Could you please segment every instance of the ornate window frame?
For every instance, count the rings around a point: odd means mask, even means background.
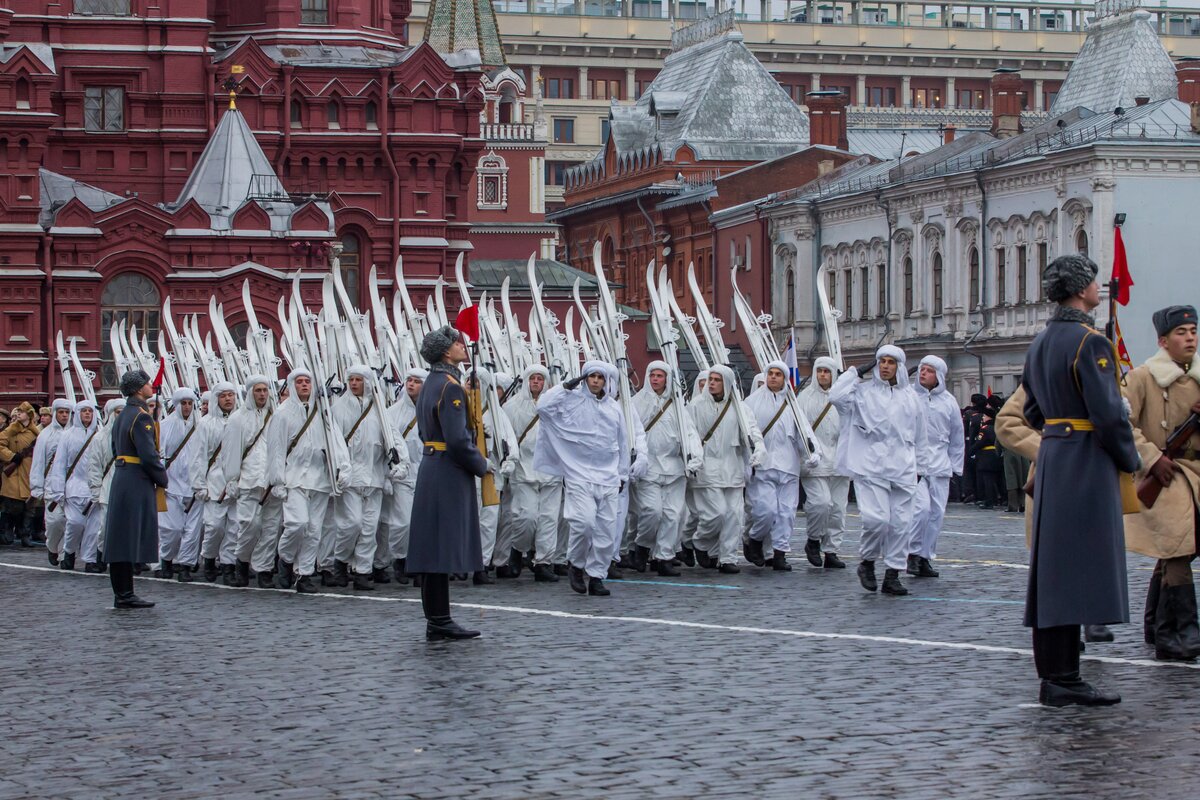
[[[506,210],[508,203],[508,167],[504,158],[492,150],[480,158],[476,171],[477,179],[477,209],[482,210]]]

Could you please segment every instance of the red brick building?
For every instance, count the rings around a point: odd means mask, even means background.
[[[366,271],[377,264],[389,291],[396,257],[403,255],[406,275],[417,289],[452,271],[459,252],[476,259],[526,257],[554,237],[528,179],[541,174],[544,139],[524,105],[525,85],[504,63],[489,2],[472,11],[477,27],[438,37],[437,15],[455,15],[456,0],[440,0],[431,9],[426,43],[407,42],[408,0],[67,0],[61,3],[9,0],[0,11],[0,108],[7,122],[0,136],[0,241],[0,398],[44,398],[58,382],[49,352],[55,331],[78,337],[84,363],[112,386],[113,370],[100,368],[110,321],[125,317],[156,338],[162,301],[170,295],[176,313],[205,313],[210,295],[233,301],[248,277],[264,321],[272,325],[276,303],[297,269],[315,306],[332,244],[339,243],[351,288],[365,305]],[[232,328],[243,320],[240,301],[227,303]],[[237,111],[228,111],[230,90],[236,93]]]

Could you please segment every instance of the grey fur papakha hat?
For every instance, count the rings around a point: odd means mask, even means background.
[[[440,362],[453,344],[462,338],[461,333],[451,326],[447,325],[432,331],[425,336],[421,344],[420,351],[422,358],[432,365]]]
[[[142,369],[127,371],[122,377],[120,383],[120,390],[123,396],[130,397],[151,381],[150,376]]]
[[[1042,279],[1043,288],[1048,299],[1056,303],[1060,303],[1086,289],[1095,279],[1098,273],[1098,266],[1086,256],[1075,254],[1061,256],[1053,260],[1045,269]]]

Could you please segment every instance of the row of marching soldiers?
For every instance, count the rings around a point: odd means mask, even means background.
[[[579,410],[560,420],[538,405],[551,384],[545,367],[532,366],[517,380],[480,371],[482,381],[495,382],[504,414],[483,414],[488,434],[503,439],[504,462],[491,465],[503,487],[501,505],[479,509],[484,569],[470,576],[476,584],[520,576],[527,563],[539,583],[569,575],[592,594],[606,594],[602,578],[619,576],[621,567],[675,577],[683,564],[735,574],[742,560],[786,572],[801,485],[807,498],[805,556],[815,568],[843,568],[839,554],[851,478],[865,522],[858,575],[865,589],[877,590],[876,561],[884,561],[883,592],[906,594],[898,573],[934,578],[933,560],[951,475],[962,473],[962,439],[957,407],[945,387],[946,364],[933,355],[923,360],[914,386],[909,386],[903,351],[884,346],[875,365],[838,376],[832,360],[817,359],[812,382],[797,398],[817,436],[816,448],[807,456],[785,402],[787,366],[770,363],[739,417],[733,396],[735,374],[723,365],[699,376],[684,414],[672,414],[671,368],[652,361],[632,402],[638,417],[629,453],[606,481],[595,471],[594,452],[626,435]],[[281,390],[268,376],[251,376],[242,387],[220,382],[199,398],[188,388],[175,392],[160,430],[160,450],[169,478],[166,510],[160,514],[158,576],[191,582],[196,572],[229,585],[316,592],[316,584],[371,590],[381,583],[409,583],[406,562],[417,471],[425,446],[416,424],[416,402],[427,372],[411,369],[386,415],[398,457],[386,453],[379,415],[371,413],[370,367],[349,368],[344,392],[332,402],[333,426],[321,425],[312,374],[295,369]],[[110,427],[124,401],[108,401],[102,418],[92,403],[55,400],[56,421],[37,439],[31,472],[34,494],[45,498],[49,559],[64,569],[105,570],[99,548],[113,463]],[[615,367],[592,362],[605,387],[593,396],[616,405]],[[564,386],[572,395],[587,394],[587,372]],[[592,487],[584,502],[575,483]]]

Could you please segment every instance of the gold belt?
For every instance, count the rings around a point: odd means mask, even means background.
[[[142,463],[140,458],[135,456],[117,456],[116,460],[126,464],[139,465]]]
[[[447,445],[445,442],[435,441],[425,441],[424,446],[432,449],[436,451],[447,451]]]
[[[1062,425],[1066,426],[1066,432],[1070,433],[1072,429],[1080,431],[1095,431],[1095,426],[1089,419],[1067,418],[1053,418],[1045,420],[1045,425]]]
[[[996,447],[994,446],[985,446],[981,448],[981,449],[985,451],[992,451],[996,449]]]

